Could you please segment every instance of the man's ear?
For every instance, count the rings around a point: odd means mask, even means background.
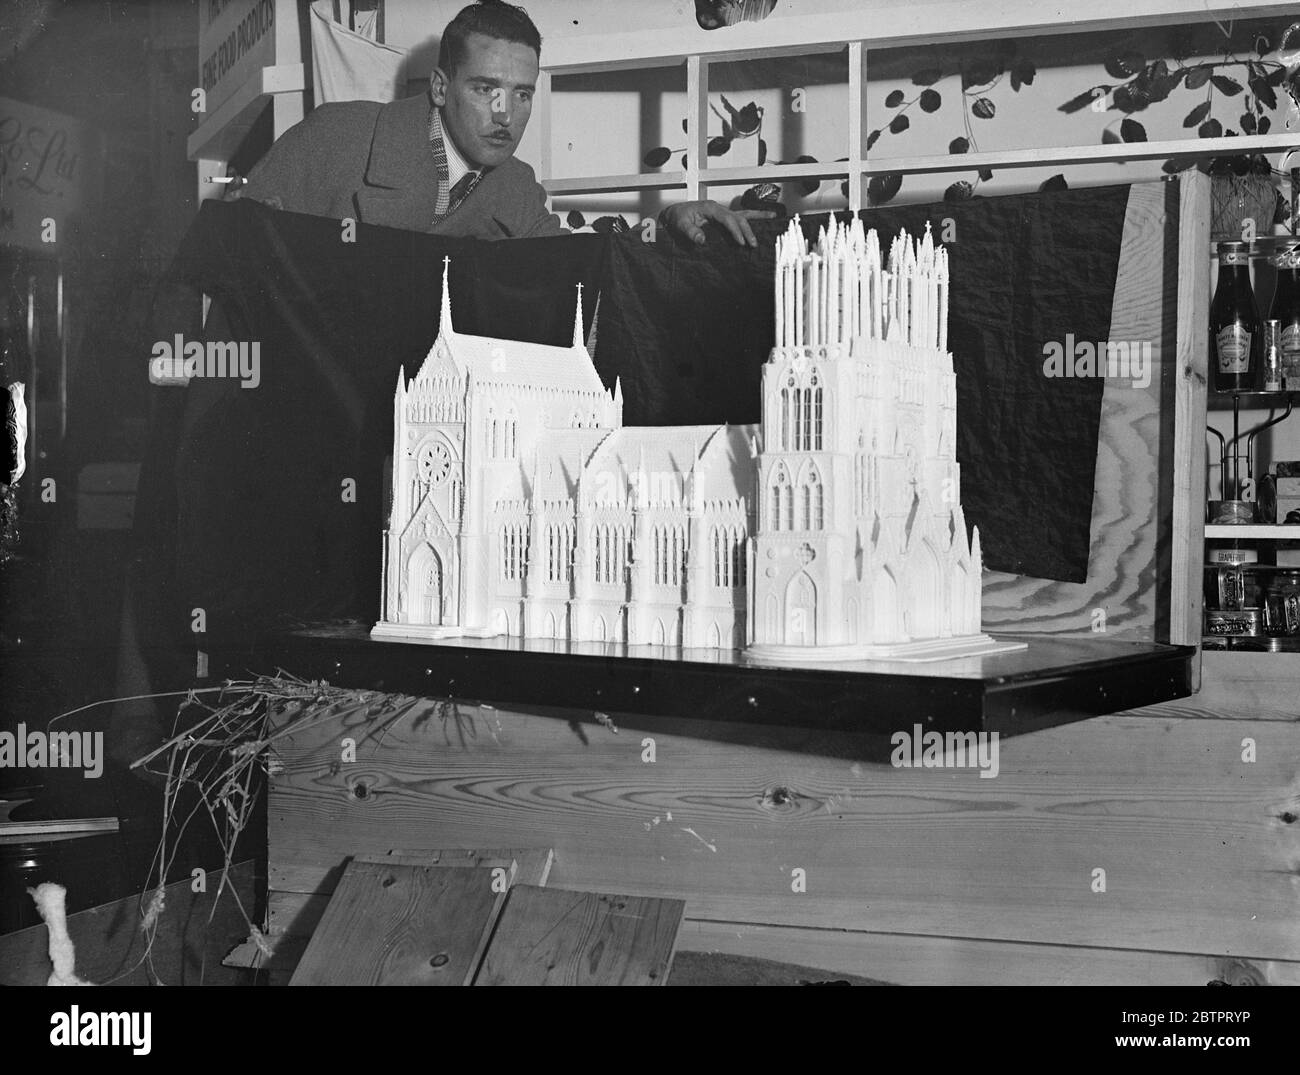
[[[449,81],[448,77],[441,68],[435,68],[430,77],[430,98],[433,105],[440,108],[445,106]]]

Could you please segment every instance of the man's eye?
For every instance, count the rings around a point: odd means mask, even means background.
[[[518,95],[521,101],[526,102],[531,102],[533,95],[531,91],[519,91]]]

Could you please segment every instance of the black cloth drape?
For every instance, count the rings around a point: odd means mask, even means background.
[[[759,249],[741,249],[717,233],[701,248],[665,235],[579,236],[487,243],[360,226],[349,243],[339,223],[241,202],[205,204],[176,258],[154,328],[160,341],[199,331],[168,314],[185,294],[203,290],[215,299],[206,337],[259,344],[260,384],[246,389],[233,380],[195,380],[187,389],[155,388],[157,415],[138,504],[140,614],[172,641],[189,636],[196,607],[204,610],[208,635],[241,637],[275,619],[376,618],[380,580],[384,460],[391,448],[392,399],[399,367],[413,375],[436,335],[444,255],[450,255],[455,327],[465,332],[562,345],[572,337],[574,285],[582,280],[588,323],[600,294],[596,364],[608,386],[622,378],[626,425],[757,421],[759,375],[772,341],[773,222],[758,223]],[[885,248],[896,229],[949,228],[952,277],[950,340],[958,371],[958,447],[967,522],[980,527],[986,567],[1077,582],[1085,576],[1102,381],[1044,378],[1042,345],[1050,340],[1107,338],[1128,187],[870,210],[866,223],[881,230]],[[826,217],[802,220],[811,239]]]

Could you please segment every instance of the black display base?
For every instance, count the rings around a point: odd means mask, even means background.
[[[334,685],[499,704],[552,707],[885,734],[922,724],[926,731],[991,731],[1013,735],[1190,695],[1194,647],[1107,640],[998,635],[999,639],[1026,641],[1029,647],[1016,652],[918,664],[886,661],[821,664],[794,668],[748,663],[739,651],[660,651],[657,647],[525,641],[516,638],[458,639],[428,643],[371,640],[366,626],[299,629],[262,638],[252,654],[216,656],[213,675],[234,678],[279,670],[306,679],[322,679]]]

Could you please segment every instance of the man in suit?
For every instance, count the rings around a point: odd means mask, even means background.
[[[443,32],[438,66],[431,76],[429,97],[410,98],[389,103],[355,102],[323,104],[283,135],[254,168],[241,195],[285,210],[451,236],[497,239],[559,235],[566,231],[546,208],[546,196],[531,167],[513,156],[531,113],[540,60],[541,36],[523,9],[497,0],[482,0],[461,10]],[[705,243],[704,223],[716,220],[739,244],[757,245],[747,219],[772,214],[731,211],[709,200],[672,205],[660,216],[664,225],[696,243]]]

